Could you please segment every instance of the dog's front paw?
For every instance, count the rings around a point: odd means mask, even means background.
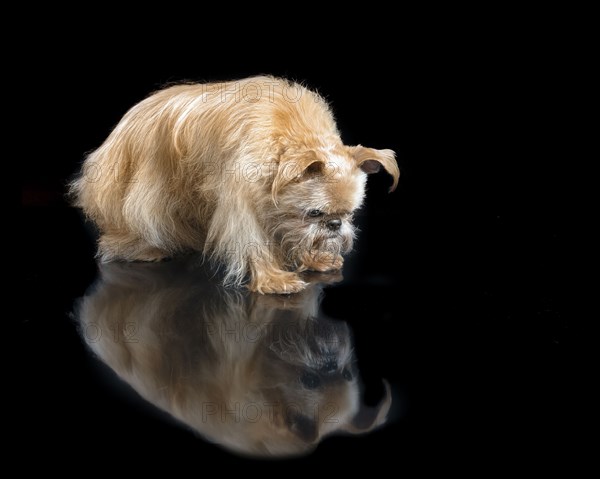
[[[299,269],[299,271],[304,271],[306,270],[320,272],[334,271],[342,268],[344,261],[343,256],[329,252],[317,251],[312,251],[302,259],[302,265]]]
[[[260,274],[258,278],[254,279],[250,282],[249,288],[251,291],[263,294],[285,294],[296,293],[304,289],[307,285],[307,283],[301,280],[297,274],[283,271],[273,271]]]

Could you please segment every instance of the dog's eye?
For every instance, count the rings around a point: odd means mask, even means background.
[[[308,212],[308,216],[313,217],[318,217],[323,215],[323,213],[322,211],[317,209],[313,209]]]
[[[306,373],[305,373],[300,376],[300,380],[304,387],[311,390],[315,389],[319,387],[321,382],[319,376],[313,373],[308,372]]]

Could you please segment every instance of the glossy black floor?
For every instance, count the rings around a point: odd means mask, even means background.
[[[61,106],[78,119],[66,139],[59,137],[60,128],[50,126],[47,134],[53,153],[24,174],[22,232],[24,295],[18,318],[22,344],[17,363],[21,378],[19,415],[37,452],[44,450],[61,433],[64,455],[85,455],[92,465],[119,456],[135,467],[150,463],[194,465],[205,461],[243,465],[260,459],[248,459],[206,440],[202,430],[171,419],[169,407],[154,407],[134,390],[149,398],[153,382],[142,370],[133,386],[116,378],[117,361],[104,358],[108,366],[96,358],[85,344],[96,337],[88,329],[82,338],[76,304],[85,294],[92,304],[85,314],[88,321],[94,307],[120,308],[118,287],[133,289],[133,300],[140,308],[148,299],[144,281],[154,281],[148,291],[176,288],[176,295],[150,309],[149,315],[158,314],[179,340],[159,344],[159,353],[171,367],[196,343],[186,335],[206,319],[205,305],[213,301],[214,316],[243,319],[257,309],[264,316],[292,318],[313,311],[352,345],[352,374],[362,406],[376,407],[386,395],[385,379],[391,385],[392,403],[386,424],[366,434],[332,435],[319,442],[314,452],[281,464],[352,464],[360,462],[442,470],[449,464],[467,468],[480,464],[491,469],[520,462],[559,460],[571,431],[575,364],[565,270],[563,207],[555,186],[559,177],[548,161],[516,150],[513,135],[520,116],[512,113],[510,90],[501,97],[452,88],[458,85],[414,72],[400,84],[400,91],[383,104],[353,93],[361,84],[342,82],[342,74],[327,76],[263,65],[245,70],[222,70],[212,77],[242,76],[264,70],[305,78],[331,100],[346,141],[396,149],[402,174],[398,191],[388,196],[389,179],[382,174],[370,178],[366,204],[358,218],[359,240],[340,277],[312,278],[324,292],[303,299],[253,298],[243,292],[236,307],[217,301],[211,280],[187,268],[197,257],[158,265],[113,266],[111,280],[89,290],[98,277],[93,241],[78,213],[62,201],[62,186],[86,151],[98,145],[126,109],[164,81],[182,78],[207,78],[205,71],[138,72],[119,80],[108,75],[92,81],[92,92],[82,98],[69,96],[64,86]],[[202,386],[195,383],[195,392],[177,400],[192,401]],[[179,375],[178,384],[195,373],[193,368]],[[395,77],[391,70],[379,73],[393,83]],[[133,273],[140,283],[118,277]],[[379,83],[371,77],[367,87],[375,89]],[[492,121],[486,110],[500,112]]]

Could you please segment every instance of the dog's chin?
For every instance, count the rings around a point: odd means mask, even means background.
[[[335,232],[327,231],[315,238],[312,249],[337,254],[346,254],[352,249],[353,239],[349,234],[345,235]]]
[[[335,256],[345,254],[352,250],[353,244],[353,229],[351,225],[345,225],[342,231],[333,231],[313,225],[308,225],[285,231],[279,228],[280,237],[279,239],[284,255],[284,261],[287,265],[294,266],[298,266],[299,259],[316,252],[330,253]]]
[[[289,367],[298,368],[308,368],[319,372],[327,365],[336,364],[339,372],[352,363],[352,344],[350,331],[347,324],[324,319],[312,319],[302,322],[291,320],[278,322],[269,333],[272,340],[269,346],[270,353],[274,354],[277,358]]]

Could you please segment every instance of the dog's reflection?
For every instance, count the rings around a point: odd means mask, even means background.
[[[287,456],[310,452],[324,436],[335,432],[364,433],[384,423],[391,404],[391,394],[386,382],[386,395],[377,407],[368,407],[362,403],[350,329],[346,323],[326,318],[319,309],[324,281],[336,281],[335,277],[320,275],[304,292],[289,296],[269,296],[222,289],[207,277],[203,269],[182,261],[164,263],[111,263],[101,265],[101,279],[79,303],[76,312],[83,338],[97,355],[144,398],[194,429],[204,437],[238,453],[256,456]]]

